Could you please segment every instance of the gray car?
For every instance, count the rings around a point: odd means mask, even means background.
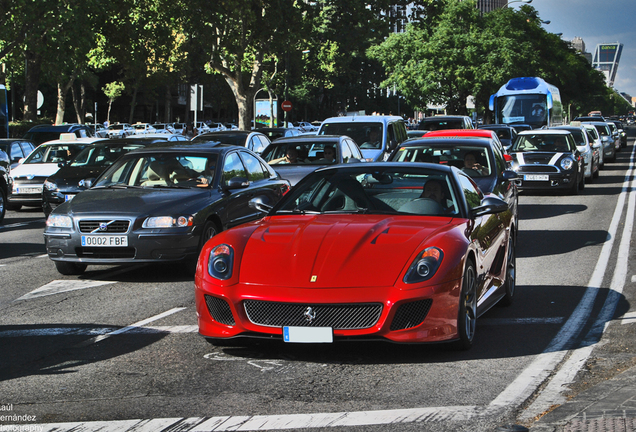
[[[616,139],[613,135],[610,127],[607,122],[597,121],[585,121],[581,123],[592,124],[596,129],[598,133],[601,138],[603,145],[603,160],[609,162],[614,162],[616,159]]]

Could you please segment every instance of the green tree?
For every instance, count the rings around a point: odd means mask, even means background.
[[[107,116],[107,120],[110,124],[110,113],[112,104],[117,98],[121,96],[126,86],[121,82],[116,81],[106,84],[102,89],[104,93],[108,98],[109,102]]]

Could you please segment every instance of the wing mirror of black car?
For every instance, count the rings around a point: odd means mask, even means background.
[[[79,181],[78,186],[84,188],[88,189],[91,188],[93,183],[95,179],[93,178],[86,178],[88,179],[83,179]]]
[[[254,209],[260,212],[266,213],[270,213],[269,212],[273,207],[269,205],[264,202],[262,197],[256,197],[251,199],[248,203],[249,208]]]
[[[390,140],[388,144],[388,149],[389,151],[393,151],[397,146],[397,142],[394,140]]]
[[[65,166],[66,164],[66,162],[59,162],[58,165],[59,168],[61,168]]]
[[[504,180],[513,180],[518,178],[519,177],[517,173],[515,171],[509,170],[504,170],[502,176]]]
[[[233,177],[224,185],[223,189],[226,190],[240,189],[249,187],[249,182],[246,178],[242,177]]]
[[[500,213],[508,210],[508,204],[503,200],[497,197],[493,196],[488,196],[483,198],[479,206],[472,209],[471,213],[473,217],[478,217],[483,215]]]

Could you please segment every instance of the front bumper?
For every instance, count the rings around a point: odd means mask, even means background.
[[[82,245],[82,236],[91,235],[91,233],[81,232],[77,229],[57,228],[46,227],[44,234],[46,251],[50,259],[58,261],[100,265],[117,264],[125,264],[180,261],[185,259],[196,258],[199,250],[199,230],[195,227],[156,229],[145,229],[140,227],[122,233],[94,234],[109,238],[116,238],[127,237],[127,246],[88,246]],[[112,240],[112,244],[119,243]],[[129,225],[133,226],[134,221]]]
[[[374,339],[405,343],[445,342],[457,339],[457,321],[461,279],[437,285],[405,290],[389,287],[311,289],[238,285],[222,288],[212,284],[199,276],[198,270],[195,279],[195,297],[200,335],[213,339],[229,339],[241,337],[266,338],[283,341],[283,326],[318,327],[331,328],[334,340],[365,340]],[[357,322],[357,316],[350,311],[369,305],[377,307],[378,318],[360,328],[344,328],[333,323],[346,321],[350,327],[352,322]],[[276,313],[255,318],[250,308],[254,303]],[[309,308],[316,312],[316,322],[308,322],[303,319]],[[325,317],[323,323],[317,322],[321,316]],[[268,326],[269,319],[276,322]],[[296,312],[281,313],[281,310]],[[351,316],[336,316],[350,313]]]
[[[536,165],[531,166],[535,169],[531,172],[524,171],[524,167],[522,164],[517,172],[519,177],[515,181],[519,190],[541,190],[564,189],[572,188],[574,183],[578,181],[578,177],[577,172],[572,170],[570,171],[548,172],[536,171]]]

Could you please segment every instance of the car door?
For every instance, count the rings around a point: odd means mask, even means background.
[[[243,178],[248,183],[247,171],[239,155],[238,151],[234,151],[226,154],[223,164],[223,170],[221,182],[225,197],[226,226],[230,228],[254,219],[254,210],[249,209],[248,202],[253,196],[253,191],[250,187],[235,189],[227,189],[225,188],[230,180],[237,177]]]
[[[276,176],[272,176],[272,174],[256,156],[246,151],[239,151],[240,155],[246,168],[250,187],[249,199],[257,197],[263,199],[264,203],[272,206],[277,203],[283,194],[280,184]],[[254,209],[250,209],[252,218],[258,218],[262,217],[262,213]]]
[[[491,304],[499,300],[493,296],[495,288],[503,284],[505,277],[503,270],[507,241],[506,230],[507,226],[500,218],[498,214],[490,214],[474,218],[474,226],[469,239],[477,245],[477,260],[476,265],[479,272],[478,277],[479,286],[478,299],[478,308],[489,308]],[[470,210],[480,205],[483,195],[473,180],[463,173],[458,173],[460,185]]]

